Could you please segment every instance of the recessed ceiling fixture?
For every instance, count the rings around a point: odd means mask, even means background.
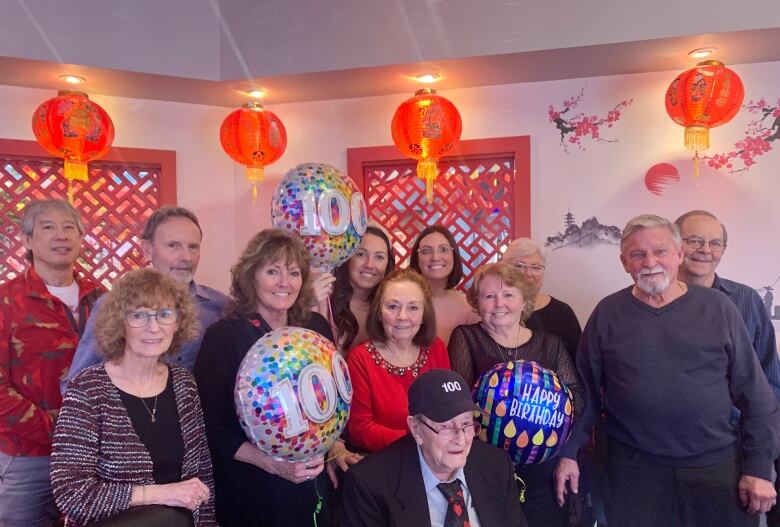
[[[433,73],[425,73],[417,76],[416,79],[419,82],[427,84],[434,83],[441,79],[440,75]]]
[[[268,92],[264,90],[260,89],[253,89],[245,92],[247,96],[257,99],[265,98],[268,94]]]
[[[60,75],[59,78],[65,82],[69,84],[76,85],[81,84],[86,82],[86,79],[83,77],[72,75]]]
[[[718,49],[714,47],[706,47],[704,48],[698,48],[693,50],[688,53],[689,56],[696,59],[700,59],[705,58],[709,56]]]

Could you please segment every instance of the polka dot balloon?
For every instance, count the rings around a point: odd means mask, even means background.
[[[327,452],[343,430],[349,415],[349,407],[352,396],[352,387],[346,363],[330,341],[314,331],[292,327],[283,327],[270,332],[259,339],[247,353],[238,370],[234,395],[239,420],[250,441],[263,451],[277,459],[291,461],[304,461]]]
[[[323,271],[331,271],[349,259],[357,249],[367,226],[367,213],[364,198],[352,181],[332,166],[318,163],[303,163],[288,171],[278,185],[272,200],[272,220],[273,226],[301,237],[312,258],[311,265]]]

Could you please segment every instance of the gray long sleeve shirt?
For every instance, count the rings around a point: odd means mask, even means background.
[[[683,296],[660,308],[649,306],[633,296],[630,287],[608,296],[599,303],[586,325],[577,354],[577,364],[588,398],[585,415],[575,424],[571,437],[561,453],[565,457],[574,458],[578,449],[586,442],[599,410],[603,392],[603,407],[607,415],[606,430],[610,437],[663,464],[681,467],[704,466],[721,460],[733,453],[740,434],[744,474],[770,479],[772,463],[780,448],[780,408],[759,365],[740,314],[730,300],[719,291],[691,285]],[[743,413],[738,430],[730,423],[730,416],[733,405]]]

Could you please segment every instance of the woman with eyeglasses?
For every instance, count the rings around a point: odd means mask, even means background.
[[[303,327],[317,332],[332,341],[333,337],[329,322],[318,313],[310,311],[313,293],[310,277],[310,257],[302,241],[297,237],[277,229],[264,229],[250,240],[231,271],[231,305],[229,315],[207,328],[194,368],[203,406],[207,436],[213,457],[217,520],[222,527],[267,527],[310,526],[329,527],[332,523],[331,480],[325,473],[325,456],[319,456],[306,461],[292,462],[277,460],[249,442],[239,422],[235,408],[234,393],[237,372],[244,357],[256,341],[268,332],[286,326]],[[343,443],[338,440],[327,456],[342,463],[357,462],[344,449]]]
[[[468,302],[477,310],[482,319],[480,323],[460,326],[453,331],[448,348],[452,367],[472,386],[480,376],[498,364],[520,360],[533,361],[554,372],[572,392],[575,420],[581,415],[585,404],[584,392],[574,364],[560,338],[544,332],[531,330],[522,323],[533,310],[533,300],[537,290],[535,284],[518,270],[506,263],[495,263],[478,268],[467,294]],[[540,464],[516,467],[516,472],[526,485],[525,502],[521,505],[530,527],[568,527],[568,511],[557,504],[555,499],[553,473],[558,461],[557,456]]]
[[[335,281],[331,301],[333,327],[338,348],[344,352],[349,351],[353,345],[361,343],[368,339],[366,328],[366,322],[371,302],[378,287],[384,277],[394,270],[395,260],[393,248],[387,234],[377,226],[369,225],[357,251],[349,260],[334,271]],[[320,312],[327,313],[327,305],[320,308]]]
[[[171,525],[215,525],[212,469],[197,388],[190,371],[163,360],[179,352],[182,344],[197,337],[197,317],[191,295],[174,279],[151,269],[142,269],[126,273],[107,296],[96,322],[98,345],[106,362],[84,369],[71,382],[55,427],[51,465],[52,487],[57,505],[67,519],[67,525],[84,525],[99,521],[104,526],[136,517],[137,524],[149,525],[156,521]],[[174,508],[146,507],[151,505],[162,505]]]
[[[391,273],[381,282],[371,304],[366,323],[369,339],[351,350],[347,358],[353,389],[353,395],[347,429],[349,442],[362,451],[371,452],[381,449],[408,433],[407,421],[408,409],[407,391],[412,382],[421,374],[432,369],[450,369],[446,346],[436,335],[436,316],[432,307],[430,290],[422,277],[411,269],[400,269]]]
[[[528,328],[535,331],[543,331],[559,337],[563,340],[567,350],[574,362],[582,330],[579,322],[572,308],[564,302],[541,291],[546,267],[546,261],[541,248],[535,241],[528,238],[520,238],[511,242],[502,256],[500,261],[510,264],[526,276],[531,282],[534,288],[533,305],[533,311],[525,322]]]
[[[436,334],[446,344],[449,340],[452,330],[459,325],[476,323],[479,318],[466,300],[465,294],[455,289],[463,277],[462,261],[457,243],[451,233],[444,226],[437,224],[425,228],[418,236],[411,250],[409,267],[422,275],[431,291],[433,306],[436,316]]]

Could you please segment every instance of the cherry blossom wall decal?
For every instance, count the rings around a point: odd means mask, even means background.
[[[563,101],[560,108],[556,109],[553,105],[548,105],[548,121],[554,125],[560,134],[560,144],[566,153],[569,153],[569,146],[574,145],[581,150],[586,150],[584,142],[588,140],[603,143],[617,143],[618,139],[602,137],[603,128],[611,128],[621,119],[623,110],[632,104],[633,99],[621,101],[603,115],[586,115],[583,111],[576,112],[577,107],[584,99],[584,86],[577,96],[573,96]]]
[[[704,157],[709,167],[716,169],[725,169],[730,173],[740,173],[749,171],[752,166],[756,164],[759,157],[763,156],[772,150],[774,141],[780,140],[780,97],[774,106],[769,104],[764,97],[756,101],[750,100],[741,109],[755,116],[749,121],[744,132],[744,138],[736,142],[733,149],[728,152]]]

